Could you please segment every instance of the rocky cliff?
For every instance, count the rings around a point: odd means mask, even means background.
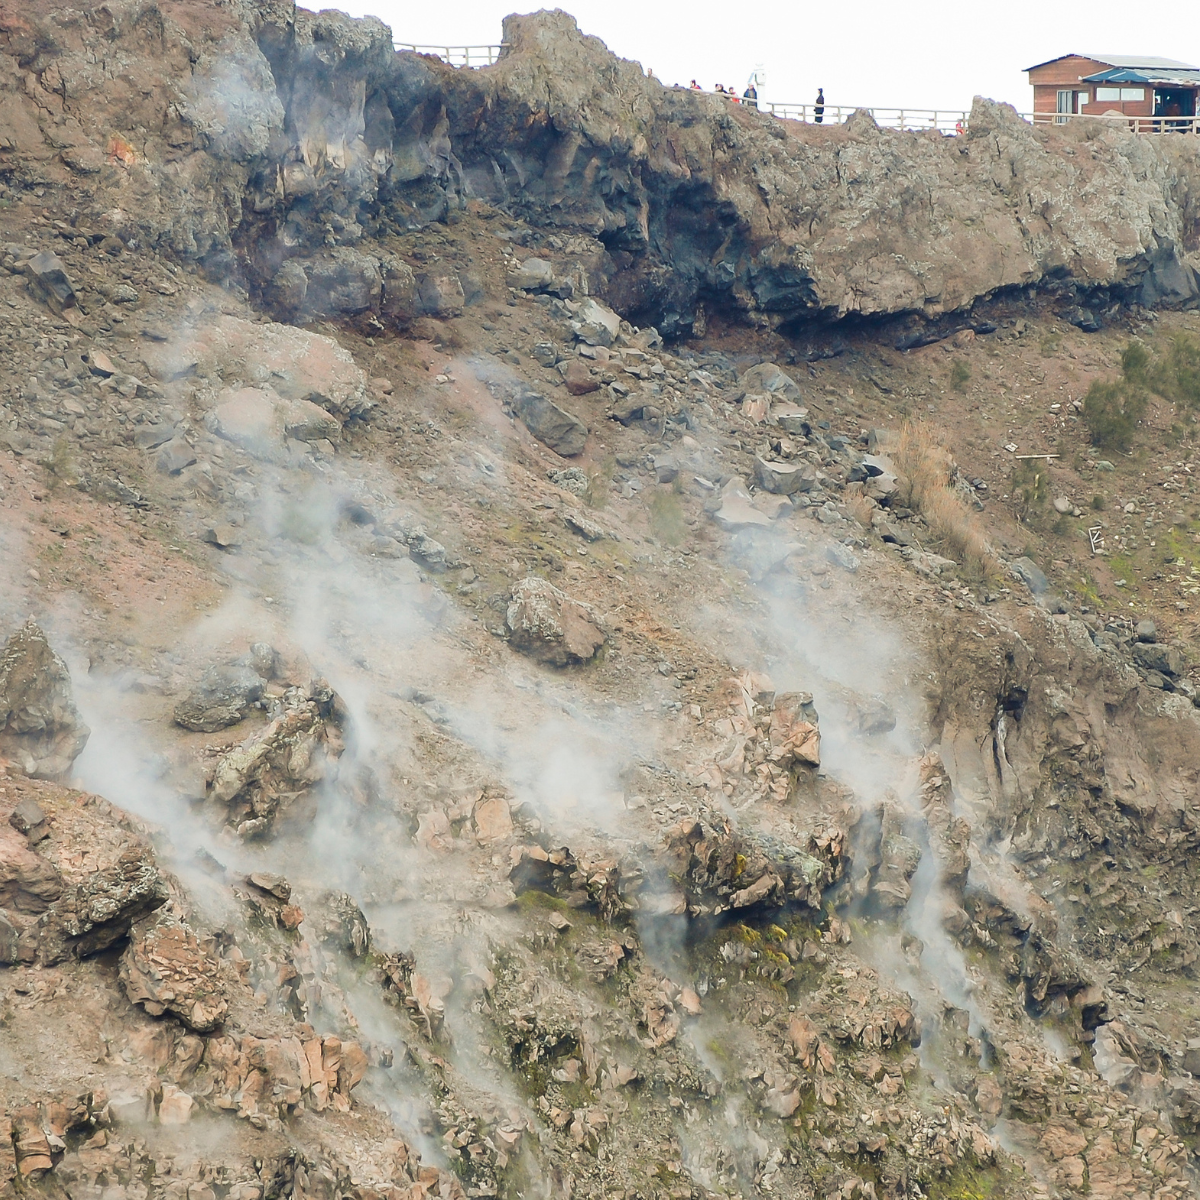
[[[1136,137],[1094,122],[1034,130],[1005,107],[977,100],[966,139],[879,130],[865,113],[841,126],[814,130],[660,83],[579,32],[572,17],[558,11],[508,19],[503,56],[494,67],[465,73],[412,54],[395,55],[384,25],[272,4],[218,9],[183,3],[118,3],[92,10],[10,9],[1,30],[4,137],[0,171],[61,188],[86,178],[88,228],[162,248],[223,278],[236,269],[277,312],[370,312],[394,320],[461,300],[415,284],[404,267],[360,248],[364,236],[418,227],[461,211],[472,198],[499,205],[571,240],[577,281],[628,317],[673,337],[704,327],[706,313],[790,328],[847,317],[960,312],[1007,289],[1046,289],[1068,306],[1123,301],[1152,306],[1195,301],[1199,219],[1195,139]]]

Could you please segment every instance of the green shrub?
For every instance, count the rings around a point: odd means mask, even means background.
[[[1153,389],[1167,400],[1192,407],[1200,407],[1200,339],[1182,332],[1175,335],[1165,356],[1157,364],[1149,380]]]
[[[1122,371],[1124,378],[1132,383],[1144,383],[1151,358],[1149,352],[1142,342],[1134,340],[1129,343],[1123,352],[1121,357]]]
[[[971,377],[971,372],[967,363],[961,359],[954,359],[951,365],[950,376],[951,387],[955,390],[962,391]]]
[[[1086,394],[1083,415],[1093,444],[1099,447],[1129,450],[1136,427],[1146,410],[1148,398],[1145,390],[1127,378],[1108,381],[1094,381]]]
[[[1092,510],[1097,511],[1104,511],[1107,507],[1107,501],[1103,495],[1097,494],[1092,497],[1091,506]]]
[[[1027,519],[1039,513],[1045,506],[1047,495],[1047,472],[1048,462],[1044,459],[1021,460],[1013,469],[1011,481],[1011,493],[1022,518]]]

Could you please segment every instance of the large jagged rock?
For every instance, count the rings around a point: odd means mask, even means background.
[[[99,953],[116,944],[126,936],[135,921],[160,907],[167,901],[169,894],[149,846],[134,843],[126,846],[112,864],[92,872],[67,889],[38,923],[38,957],[43,962],[54,963],[71,956],[82,958]]]
[[[513,585],[506,618],[512,645],[530,656],[555,667],[590,661],[605,643],[606,636],[595,613],[586,605],[573,599],[540,577],[529,577]]]
[[[513,401],[514,410],[522,422],[536,438],[560,455],[569,457],[581,454],[585,446],[588,433],[587,426],[575,415],[565,410],[543,395],[527,387],[518,391]]]
[[[189,1028],[201,1033],[210,1032],[221,1025],[229,1009],[217,961],[210,951],[201,946],[194,933],[184,922],[173,916],[157,916],[133,927],[129,943],[121,957],[119,970],[122,985],[129,1000],[154,1017],[169,1012],[176,1016]]]
[[[682,888],[681,906],[691,917],[716,915],[733,910],[778,909],[791,902],[820,909],[824,889],[841,877],[845,868],[845,836],[841,830],[828,830],[811,836],[805,850],[764,834],[752,838],[729,825],[714,828],[698,821],[684,821],[667,832],[667,849],[674,861],[672,876]]]
[[[85,746],[90,732],[75,706],[69,670],[32,619],[8,640],[0,657],[0,757],[9,758],[25,775],[48,779],[63,777]]]
[[[278,704],[267,727],[224,756],[218,763],[208,793],[209,800],[225,809],[225,819],[244,837],[262,836],[269,830],[283,801],[305,793],[327,776],[344,747],[340,727],[345,714],[340,699],[325,683],[318,681],[306,688],[289,688]]]
[[[264,683],[259,674],[248,667],[236,664],[211,666],[204,674],[194,690],[176,705],[173,716],[176,723],[189,730],[204,732],[214,732],[233,725],[244,719],[254,705],[263,695]]]

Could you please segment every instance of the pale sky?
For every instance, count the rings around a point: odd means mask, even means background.
[[[665,3],[660,0],[571,0],[563,6],[575,16],[583,32],[600,37],[613,52],[650,68],[665,84],[688,84],[693,77],[708,90],[719,82],[740,92],[757,64],[766,70],[765,100],[810,103],[821,85],[829,104],[966,109],[976,93],[1009,102],[1022,112],[1032,109],[1032,94],[1022,69],[1070,52],[1153,55],[1200,65],[1200,21],[1188,3],[1173,10],[1141,9],[1125,0],[1092,0],[1065,4],[1047,0],[1019,0],[985,4],[975,0],[839,0],[804,3],[763,0],[743,6],[735,0]],[[396,0],[350,0],[336,6],[356,16],[374,14],[391,26],[396,40],[415,43],[476,44],[500,42],[503,16],[535,9],[514,7],[513,0],[454,0],[445,6]]]

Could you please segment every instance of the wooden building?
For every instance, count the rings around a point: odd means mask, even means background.
[[[1095,115],[1116,112],[1135,117],[1193,117],[1197,115],[1197,92],[1200,88],[1200,69],[1174,60],[1146,56],[1069,54],[1031,67],[1027,71],[1034,93],[1034,114],[1078,114]]]

